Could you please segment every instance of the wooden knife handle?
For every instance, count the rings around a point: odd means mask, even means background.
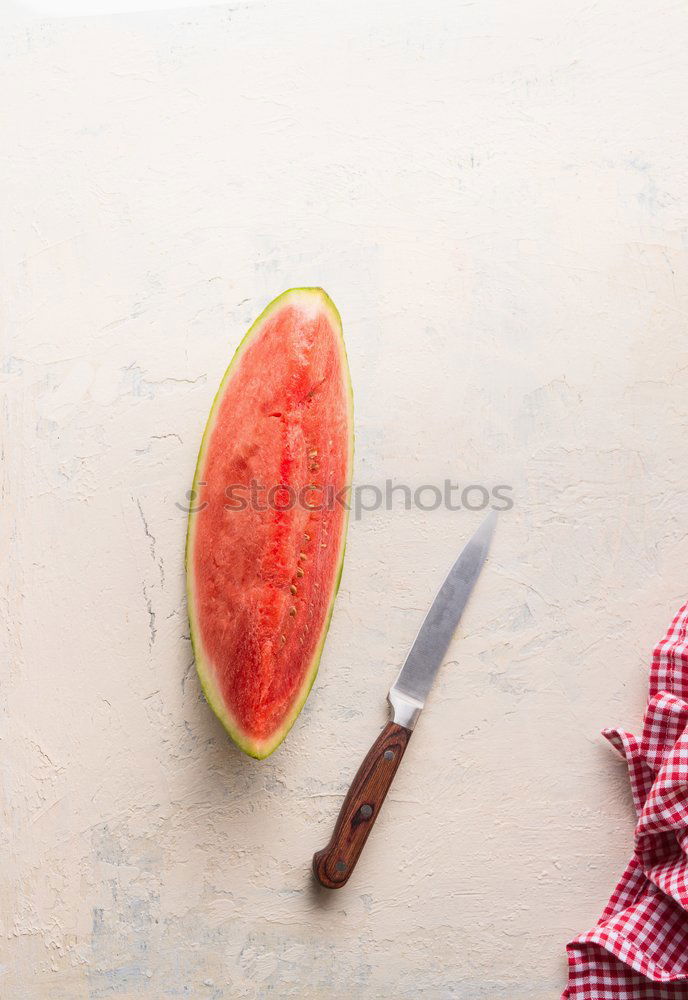
[[[324,886],[332,889],[344,886],[352,873],[383,803],[411,736],[411,730],[389,721],[371,748],[360,766],[344,800],[329,845],[313,856],[313,871],[317,880]]]

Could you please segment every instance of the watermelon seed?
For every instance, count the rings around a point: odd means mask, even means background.
[[[308,457],[310,458],[314,458],[316,457],[318,453],[317,450],[314,449],[308,453]]]
[[[283,633],[280,638],[282,644],[286,643],[286,637]]]
[[[296,615],[296,608],[292,606],[289,611],[290,616],[292,616],[292,617]]]
[[[307,541],[310,540],[310,535],[306,532],[304,532],[304,537]]]
[[[295,585],[292,584],[290,588],[291,593],[295,595],[297,593],[297,589]]]
[[[306,558],[306,554],[302,552],[300,552],[299,555],[299,560],[305,560]]]
[[[296,571],[296,576],[298,577],[302,577],[305,575],[304,574],[303,570],[299,567]]]

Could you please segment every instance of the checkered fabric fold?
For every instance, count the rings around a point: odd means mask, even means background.
[[[650,696],[641,738],[619,730],[605,730],[604,735],[627,762],[637,817],[634,855],[594,929],[568,944],[569,982],[561,1000],[688,1000],[688,603],[678,613],[667,634],[654,651],[650,683]]]

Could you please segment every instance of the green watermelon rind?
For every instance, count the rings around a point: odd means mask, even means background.
[[[279,747],[296,721],[308,697],[315,681],[342,576],[349,517],[348,504],[344,519],[338,568],[327,613],[319,641],[300,691],[288,716],[270,740],[260,745],[250,739],[228,710],[214,681],[212,668],[205,655],[196,618],[190,555],[194,533],[194,511],[189,511],[185,552],[186,588],[191,641],[198,675],[206,700],[232,740],[246,754],[258,760],[267,758]],[[271,315],[287,304],[290,299],[304,296],[315,297],[320,307],[328,311],[332,326],[338,335],[349,414],[348,469],[347,487],[350,485],[353,467],[354,434],[353,429],[353,394],[340,314],[333,302],[324,290],[318,287],[300,287],[289,289],[270,302],[250,327],[238,346],[226,370],[213,401],[201,442],[194,475],[191,497],[198,496],[199,475],[205,459],[223,392],[237,365],[251,341]]]

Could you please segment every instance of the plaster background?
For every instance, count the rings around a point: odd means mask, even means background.
[[[3,614],[0,994],[17,1000],[117,1000],[389,997],[551,999],[564,987],[564,942],[595,920],[628,856],[634,817],[623,765],[597,735],[606,724],[640,725],[651,649],[687,592],[686,490],[688,90],[686,5],[635,0],[329,3],[294,0],[110,17],[39,20],[4,2],[2,24],[2,252]],[[351,522],[345,571],[319,678],[296,728],[272,759],[258,764],[235,751],[201,699],[190,652],[183,587],[184,503],[210,402],[234,347],[264,304],[289,285],[324,285],[342,312],[355,390],[358,482],[471,482],[512,484],[516,507],[501,517],[491,559],[356,875],[346,890],[329,895],[309,883],[310,855],[326,841],[348,780],[385,719],[384,695],[447,568],[481,514],[384,510]]]

